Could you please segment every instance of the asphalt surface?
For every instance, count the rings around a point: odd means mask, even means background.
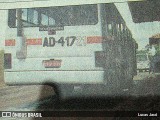
[[[148,72],[144,72],[142,73],[138,73],[138,75],[134,77],[134,86],[132,92],[129,96],[124,97],[106,98],[88,98],[86,99],[82,98],[76,99],[72,99],[65,101],[62,102],[58,100],[56,95],[54,93],[53,89],[47,86],[4,86],[0,88],[0,108],[1,110],[10,111],[10,110],[15,111],[43,111],[64,110],[92,110],[123,111],[159,111],[160,109],[160,99],[159,95],[160,87],[160,76],[157,74],[149,74]]]

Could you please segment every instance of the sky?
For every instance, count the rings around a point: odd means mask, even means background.
[[[125,2],[123,3],[117,3],[115,4],[122,16],[126,22],[127,25],[132,32],[133,36],[137,42],[139,46],[138,50],[139,49],[143,49],[145,46],[146,45],[149,43],[149,37],[151,37],[156,34],[160,33],[160,22],[154,21],[156,22],[151,22],[137,23],[135,24],[132,20],[131,14],[127,3]]]

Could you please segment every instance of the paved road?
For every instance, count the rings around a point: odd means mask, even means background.
[[[8,109],[17,107],[26,105],[31,103],[45,98],[49,96],[54,94],[54,90],[50,87],[48,86],[36,85],[33,85],[29,86],[4,86],[0,88],[0,110],[6,110]]]
[[[0,88],[0,96],[1,94],[0,101],[0,110],[24,110],[28,111],[33,110],[43,110],[64,109],[94,109],[121,110],[142,110],[142,109],[139,104],[139,100],[144,101],[143,103],[147,102],[146,103],[146,105],[151,104],[151,105],[160,98],[155,97],[149,98],[140,98],[128,97],[121,99],[108,99],[104,98],[100,100],[101,99],[76,99],[68,101],[64,103],[60,103],[56,102],[56,98],[54,94],[54,90],[50,87],[46,86],[16,86],[4,86]],[[143,73],[138,73],[138,75],[134,77],[135,84],[132,95],[137,96],[153,96],[160,93],[159,92],[160,90],[156,88],[160,88],[158,82],[159,84],[159,76],[155,74]],[[159,105],[160,102],[155,102]],[[47,99],[42,99],[45,98]],[[152,103],[149,102],[151,101]],[[144,109],[146,108],[145,106]]]

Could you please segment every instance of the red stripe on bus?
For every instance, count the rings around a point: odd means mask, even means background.
[[[87,37],[87,44],[100,43],[102,43],[102,36],[89,36],[91,37]]]
[[[12,40],[5,40],[5,46],[15,46],[15,39],[10,39]]]
[[[35,38],[33,39],[27,39],[27,42],[26,40],[27,45],[42,45],[42,38]]]

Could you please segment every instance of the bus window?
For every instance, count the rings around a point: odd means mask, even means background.
[[[126,38],[126,32],[127,30],[125,25],[123,23],[123,31],[122,29],[123,33],[123,38],[127,39]]]
[[[118,39],[120,36],[120,24],[116,24],[117,34]]]
[[[22,20],[23,20],[27,21],[27,9],[22,9]]]
[[[112,34],[112,25],[110,24],[108,24],[108,32],[111,36]]]
[[[121,22],[119,25],[119,36],[120,40],[122,40],[123,34],[123,24]]]
[[[38,23],[38,12],[37,11],[32,9],[28,9],[28,22],[31,23],[35,24],[36,26]]]
[[[23,22],[23,27],[34,26],[38,25],[38,12],[36,10],[32,9],[22,9],[22,22],[23,20],[22,24]],[[17,19],[16,22],[17,24]],[[16,23],[16,25],[15,28],[17,25]]]
[[[55,20],[53,18],[49,17],[49,25],[55,25]]]
[[[11,9],[9,10],[8,11],[8,26],[12,28],[17,26],[16,23],[16,9]]]
[[[117,36],[117,32],[116,23],[114,21],[113,26],[113,36]]]
[[[56,26],[67,26],[84,25],[93,25],[97,23],[98,21],[98,16],[97,5],[77,5],[75,6],[70,6],[58,7],[42,8],[38,8],[39,12],[40,10],[41,12],[46,14],[52,18],[54,18],[55,21],[52,21],[53,24],[54,22]]]
[[[41,19],[42,17],[41,24],[44,25],[48,25],[48,16],[43,14],[41,14]]]
[[[46,25],[63,26],[89,25],[94,25],[98,23],[98,14],[97,5],[77,5],[75,6],[69,6],[51,7],[41,8],[37,8],[21,9],[23,10],[22,17],[23,23],[23,27],[29,27],[33,26],[38,27],[42,25]],[[11,17],[13,18],[13,15],[9,14],[9,22],[10,22]],[[9,24],[11,24],[11,23],[7,23],[11,26],[10,27],[14,26]],[[9,10],[9,13],[12,13],[10,12],[14,10]],[[16,19],[11,19],[13,20],[12,21]],[[16,27],[15,25],[14,27]],[[38,21],[39,20],[41,21]]]
[[[123,24],[120,24],[120,31],[123,32]]]

